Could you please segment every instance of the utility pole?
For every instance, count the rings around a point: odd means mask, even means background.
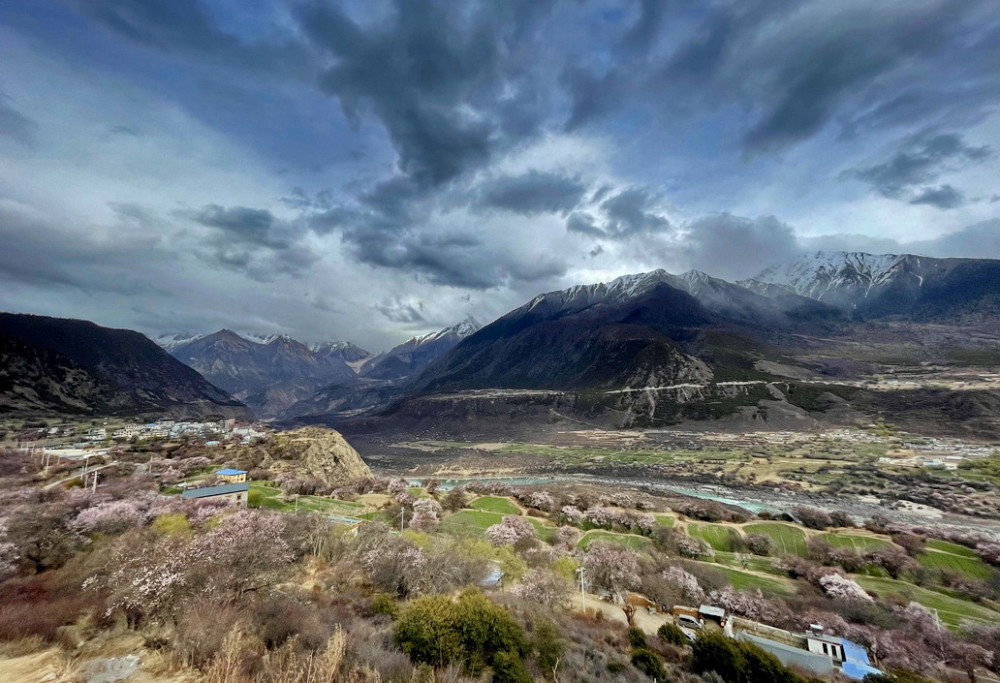
[[[97,481],[98,477],[98,472],[95,470],[93,473],[93,475],[92,493],[96,492]]]

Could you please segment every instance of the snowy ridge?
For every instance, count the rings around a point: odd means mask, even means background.
[[[845,290],[857,292],[863,290],[865,297],[873,289],[890,283],[900,275],[908,257],[894,254],[876,255],[860,252],[819,252],[808,254],[788,263],[769,267],[752,279],[761,283],[789,287],[800,295],[820,300]]]
[[[207,336],[203,334],[196,334],[188,332],[180,332],[178,333],[166,333],[159,335],[153,341],[162,348],[169,351],[180,346]]]
[[[429,333],[418,337],[414,337],[403,344],[406,345],[412,344],[417,346],[433,342],[441,339],[452,338],[456,337],[462,339],[478,331],[483,326],[470,314],[460,322],[450,327],[434,332]]]
[[[529,311],[541,305],[562,307],[573,307],[583,308],[597,303],[627,301],[649,291],[658,284],[663,283],[688,292],[689,284],[685,280],[662,269],[658,269],[644,273],[624,275],[609,282],[575,286],[564,290],[551,292],[537,296],[526,304],[522,309]]]

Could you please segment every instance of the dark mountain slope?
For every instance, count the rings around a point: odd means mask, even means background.
[[[286,336],[275,336],[262,343],[247,339],[230,330],[224,330],[172,347],[171,355],[201,373],[209,380],[247,403],[260,415],[266,417],[275,415],[301,399],[310,395],[326,383],[353,378],[355,373],[339,350],[331,347],[321,347],[315,351],[303,344]]]
[[[124,414],[158,411],[186,414],[248,414],[245,406],[208,382],[195,371],[174,359],[149,339],[138,332],[105,328],[87,321],[2,313],[0,319],[0,403],[4,410],[30,410],[95,414]]]

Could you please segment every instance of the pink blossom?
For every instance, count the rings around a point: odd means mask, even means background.
[[[858,584],[853,580],[836,573],[830,573],[819,578],[818,583],[829,598],[836,599],[873,601],[872,597]]]
[[[531,570],[520,583],[512,588],[511,593],[518,597],[525,599],[533,603],[550,606],[564,606],[573,588],[572,584],[567,580],[547,570],[537,568]]]
[[[537,537],[537,532],[534,526],[527,520],[522,517],[514,515],[506,515],[500,523],[490,526],[486,531],[486,536],[494,546],[515,545],[522,545],[534,541]]]

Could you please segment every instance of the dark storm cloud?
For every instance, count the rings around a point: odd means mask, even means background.
[[[249,42],[219,28],[200,0],[71,0],[90,18],[131,41],[169,53],[212,58],[243,69],[281,73],[308,73],[311,59],[304,47],[289,37],[281,41]]]
[[[992,156],[993,152],[988,146],[975,146],[967,144],[960,134],[952,132],[942,133],[923,133],[910,137],[885,161],[869,166],[850,169],[841,174],[841,178],[853,178],[870,184],[874,190],[883,196],[894,199],[905,199],[914,204],[930,204],[942,209],[952,208],[963,204],[963,195],[948,184],[937,187],[927,187],[928,183],[935,181],[941,174],[984,161]]]
[[[668,219],[657,213],[657,196],[649,190],[639,187],[628,187],[608,197],[611,192],[610,188],[601,188],[594,198],[605,198],[590,212],[578,211],[569,215],[566,222],[566,227],[569,232],[574,232],[594,237],[614,239],[625,239],[642,235],[650,235],[669,232],[672,227]]]
[[[34,143],[37,124],[33,120],[19,112],[6,102],[7,98],[0,92],[0,136],[7,136],[22,144],[30,146]]]
[[[477,206],[500,209],[527,216],[543,213],[553,213],[566,212],[576,207],[586,190],[586,185],[577,177],[568,177],[557,174],[533,171],[517,176],[504,176],[481,183],[478,188]]]
[[[648,49],[621,52],[616,60],[571,60],[560,81],[573,98],[566,126],[569,131],[640,106],[669,120],[683,120],[740,105],[746,110],[741,143],[747,154],[771,153],[813,137],[832,122],[851,132],[904,119],[911,123],[946,114],[967,120],[988,108],[1000,89],[997,42],[1000,32],[989,19],[990,5],[972,0],[881,3],[877,12],[861,2],[824,3],[795,0],[706,4],[699,13],[686,12],[662,2],[656,11],[666,13],[666,30],[647,38]],[[646,30],[641,21],[627,35]],[[971,59],[964,56],[966,49],[975,53]]]
[[[183,211],[176,214],[216,231],[203,244],[197,255],[202,259],[245,274],[256,281],[269,283],[281,275],[301,277],[322,257],[301,243],[308,229],[305,220],[281,220],[268,210],[241,206],[225,207],[210,203],[197,211]]]
[[[437,185],[452,179],[468,168],[484,165],[510,129],[523,136],[533,131],[538,122],[537,99],[539,92],[512,64],[521,43],[531,35],[529,28],[551,3],[513,2],[464,4],[396,1],[390,20],[362,27],[337,6],[310,1],[299,11],[300,22],[313,43],[329,52],[336,61],[321,77],[321,87],[338,97],[347,116],[359,121],[364,105],[370,106],[387,130],[397,152],[399,169],[421,186]]]
[[[205,226],[217,229],[227,233],[227,238],[242,243],[248,243],[277,250],[286,249],[292,246],[298,236],[289,224],[279,220],[268,210],[237,206],[227,208],[211,203],[190,216],[197,222]]]
[[[941,209],[950,209],[958,207],[965,203],[965,199],[964,194],[948,184],[946,184],[936,187],[931,187],[923,189],[917,196],[911,199],[909,203],[914,205],[923,204],[934,206]]]

